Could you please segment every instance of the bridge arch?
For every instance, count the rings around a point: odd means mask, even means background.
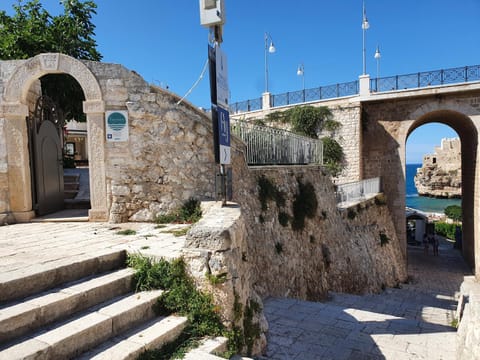
[[[475,260],[475,254],[480,255],[476,248],[475,243],[480,241],[475,235],[479,230],[474,228],[479,226],[474,223],[475,209],[479,206],[475,190],[479,185],[475,183],[480,181],[476,175],[477,167],[478,130],[470,117],[461,112],[454,110],[448,109],[429,109],[430,111],[421,115],[410,124],[405,141],[414,130],[423,125],[430,123],[440,123],[448,126],[455,130],[460,138],[461,144],[462,174],[462,200],[463,222],[463,254],[468,263],[473,267],[479,267]]]
[[[55,53],[47,53],[38,55],[25,61],[20,61],[6,82],[0,104],[0,118],[4,118],[8,135],[6,139],[7,143],[9,184],[9,210],[13,215],[16,221],[26,221],[34,217],[31,188],[31,171],[29,161],[28,139],[25,119],[29,114],[29,93],[37,80],[48,74],[66,74],[72,76],[82,88],[85,98],[83,109],[87,117],[88,149],[90,156],[90,192],[91,208],[89,212],[89,220],[107,220],[107,201],[105,175],[105,136],[104,121],[105,105],[101,88],[98,80],[85,63],[66,55]]]

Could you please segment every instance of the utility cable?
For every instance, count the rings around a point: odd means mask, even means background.
[[[208,64],[209,62],[208,57],[207,59],[204,66],[202,71],[198,79],[182,98],[176,103],[177,106],[182,103],[185,98],[189,95],[200,82],[203,78],[207,69]]]

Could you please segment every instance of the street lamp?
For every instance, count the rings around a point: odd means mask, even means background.
[[[298,76],[302,76],[303,91],[304,89],[305,91],[305,84],[304,69],[304,65],[303,63],[299,65],[297,69],[297,74]]]
[[[268,93],[268,53],[273,53],[277,50],[276,49],[274,45],[272,37],[271,37],[266,31],[264,35],[265,45],[265,93]],[[270,44],[268,47],[268,42],[270,39]]]
[[[378,44],[375,52],[374,57],[376,59],[377,63],[377,80],[378,82],[379,74],[379,67],[381,55],[379,48]]]
[[[363,18],[362,23],[363,43],[363,75],[366,75],[366,31],[370,26],[366,15],[365,2],[364,0],[363,3]]]

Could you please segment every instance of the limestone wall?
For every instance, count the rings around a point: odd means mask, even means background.
[[[119,65],[88,62],[86,63],[98,79],[105,98],[105,110],[128,110],[129,118],[129,142],[106,142],[105,155],[108,204],[110,208],[110,222],[129,221],[149,221],[154,219],[157,214],[167,212],[177,207],[190,197],[194,196],[202,200],[214,198],[215,165],[213,151],[213,134],[211,128],[211,121],[207,115],[186,102],[177,105],[178,97],[161,89],[149,85],[137,74]]]
[[[234,197],[241,205],[246,224],[248,243],[247,261],[252,264],[256,276],[255,288],[261,296],[287,296],[315,300],[323,298],[328,290],[358,293],[379,291],[383,286],[393,286],[407,278],[405,263],[401,250],[400,241],[397,237],[388,207],[383,204],[377,205],[374,200],[344,211],[337,210],[333,184],[320,167],[266,167],[246,169],[235,163],[234,182]],[[296,197],[300,190],[299,182],[304,185],[312,183],[318,205],[313,218],[306,218],[304,230],[292,230],[292,222],[295,217],[294,207],[302,207],[302,203]],[[262,211],[260,201],[258,179],[264,175],[285,197],[285,205],[279,206],[273,201],[268,201],[267,209]],[[290,221],[287,226],[280,225],[286,215]],[[388,237],[388,244],[381,245],[381,237]]]
[[[462,314],[457,314],[457,316],[462,315],[459,324],[457,335],[457,359],[462,360],[478,359],[480,355],[480,284],[473,279],[473,277],[470,278],[466,277],[464,283],[462,284],[460,298],[460,305],[458,310],[462,311]]]

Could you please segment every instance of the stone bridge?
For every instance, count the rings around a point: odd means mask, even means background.
[[[398,239],[405,239],[402,247],[406,256],[405,186],[406,144],[409,135],[417,128],[425,124],[436,122],[450,126],[457,132],[461,140],[462,165],[463,255],[478,277],[480,273],[480,167],[478,155],[480,123],[480,79],[477,73],[473,80],[465,78],[469,72],[468,68],[463,68],[465,76],[461,83],[432,85],[431,81],[423,87],[402,89],[395,88],[391,91],[382,91],[380,79],[370,80],[368,75],[361,76],[353,94],[337,98],[305,102],[301,105],[327,106],[342,125],[336,136],[344,149],[346,161],[346,167],[342,175],[334,181],[341,183],[377,177],[381,177],[384,192],[393,215]],[[267,92],[260,101],[262,107],[254,111],[243,112],[236,107],[231,118],[247,120],[264,118],[269,112],[285,110],[299,104],[271,107],[274,97]],[[444,71],[438,72],[443,79]],[[305,100],[305,90],[303,94]]]

